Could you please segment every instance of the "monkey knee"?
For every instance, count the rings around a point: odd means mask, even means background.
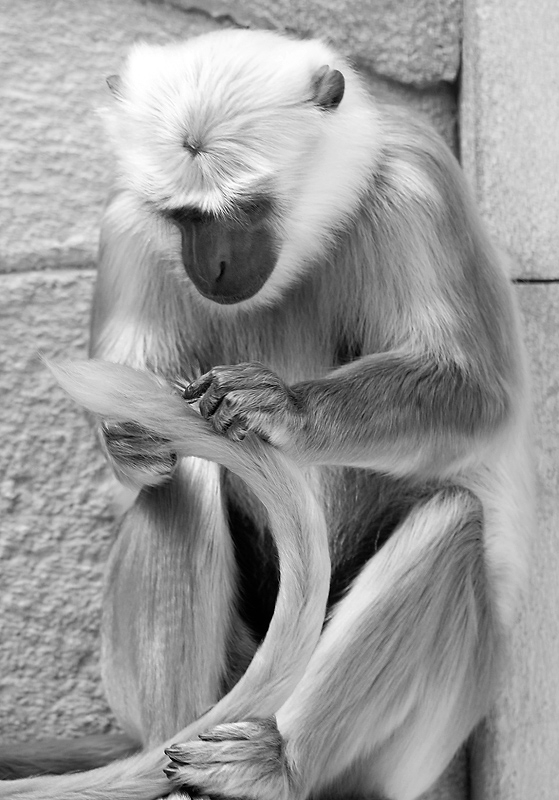
[[[481,574],[485,571],[484,544],[484,528],[483,507],[480,499],[472,492],[467,489],[459,487],[453,487],[442,491],[439,501],[439,509],[446,517],[445,525],[449,549],[450,567],[454,563],[451,559],[456,559],[458,569],[458,564],[462,559],[466,559],[471,568]]]
[[[454,562],[463,558],[483,559],[483,507],[480,499],[468,489],[456,486],[450,486],[441,489],[428,499],[416,506],[405,520],[404,525],[414,529],[418,538],[424,545],[426,558],[429,552],[434,556],[447,561],[445,570],[452,569]]]
[[[443,488],[426,501],[415,507],[400,527],[400,542],[393,543],[401,564],[405,564],[402,577],[410,592],[421,605],[427,603],[437,619],[432,621],[438,631],[444,627],[448,640],[456,641],[459,630],[465,638],[473,637],[471,645],[477,636],[487,642],[493,638],[495,619],[490,576],[487,569],[485,550],[483,509],[480,499],[469,490],[454,486]]]
[[[472,525],[480,529],[482,525],[482,502],[471,490],[458,486],[443,487],[422,504],[417,507],[422,514],[430,515],[439,521],[438,525],[446,529],[457,529],[465,526]]]

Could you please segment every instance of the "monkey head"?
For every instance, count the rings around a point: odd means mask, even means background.
[[[132,49],[120,78],[108,81],[116,100],[107,117],[125,186],[168,225],[167,237],[171,240],[191,282],[202,296],[221,305],[272,302],[326,251],[357,207],[368,180],[375,152],[370,139],[377,121],[358,79],[334,52],[318,41],[298,41],[274,33],[236,30],[211,33],[183,43],[160,46],[141,44]]]

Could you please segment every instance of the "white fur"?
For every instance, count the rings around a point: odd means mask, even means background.
[[[123,73],[121,95],[107,119],[127,185],[160,210],[192,205],[214,213],[226,212],[235,202],[259,192],[270,192],[281,206],[283,222],[278,233],[282,245],[276,269],[259,293],[237,307],[273,301],[325,248],[353,212],[369,180],[376,156],[375,141],[380,139],[377,116],[356,75],[334,52],[318,41],[297,41],[266,32],[223,31],[171,46],[138,45],[131,53]],[[326,112],[312,102],[314,75],[325,65],[342,70],[347,85],[340,107]],[[186,138],[202,150],[196,157],[182,145]]]

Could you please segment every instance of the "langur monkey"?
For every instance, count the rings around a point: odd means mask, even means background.
[[[118,161],[118,177],[103,221],[100,264],[92,320],[91,356],[186,382],[183,398],[160,404],[165,424],[142,416],[143,384],[133,409],[129,372],[122,376],[121,400],[111,379],[101,438],[116,472],[146,485],[125,517],[111,557],[104,605],[103,674],[109,701],[128,736],[145,748],[141,754],[83,774],[0,783],[0,797],[52,800],[153,800],[181,786],[194,796],[272,800],[372,796],[411,800],[428,789],[489,707],[524,585],[533,508],[525,367],[512,293],[502,262],[482,228],[459,167],[439,137],[420,121],[369,96],[353,70],[321,42],[294,40],[268,32],[222,31],[179,44],[135,47],[113,89],[116,98],[106,118]],[[242,483],[231,459],[223,467],[189,456],[179,437],[188,402],[221,440],[243,453],[267,446],[297,469],[325,515],[332,569],[323,630],[311,654],[294,653],[294,676],[286,666],[287,698],[271,677],[270,702],[261,693],[242,697],[242,714],[219,723],[199,716],[229,691],[242,691],[242,676],[260,640],[272,647],[279,566],[270,530],[277,522],[262,504],[262,486]],[[317,538],[318,512],[298,536]]]

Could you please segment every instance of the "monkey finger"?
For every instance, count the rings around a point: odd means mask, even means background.
[[[214,366],[210,371],[188,384],[181,380],[175,381],[175,385],[185,400],[192,401],[200,398],[212,385],[223,392],[239,389],[276,389],[281,383],[280,379],[272,372],[261,364],[257,362],[253,363],[242,363],[230,366]]]
[[[249,719],[233,723],[222,723],[198,735],[198,739],[204,742],[263,742],[276,744],[280,736],[274,717],[269,719]],[[173,754],[184,752],[184,745],[178,744],[169,748]],[[172,756],[166,751],[168,755]]]
[[[196,398],[189,399],[186,394],[191,384],[179,377],[174,379],[171,383],[172,386],[175,390],[181,397],[189,402],[194,402]]]
[[[225,432],[229,440],[236,442],[242,442],[246,437],[249,432],[250,432],[248,428],[240,425],[231,425]]]
[[[107,441],[120,440],[128,440],[140,437],[143,438],[146,436],[146,429],[134,422],[118,422],[102,420],[100,426],[103,434]]]
[[[201,785],[192,777],[197,773],[201,773],[213,768],[217,764],[229,763],[238,759],[238,750],[233,750],[230,743],[214,742],[191,741],[177,747],[166,750],[166,754],[171,758],[171,763],[167,765],[166,770],[177,775],[177,770],[181,768],[183,777],[187,776],[188,769],[188,779],[184,781],[190,786]],[[231,759],[228,750],[232,750],[236,758]]]
[[[164,750],[165,754],[171,759],[172,763],[166,767],[171,770],[175,764],[200,766],[203,763],[207,763],[219,757],[219,748],[212,747],[201,741],[195,740],[187,740],[187,741],[173,744]]]
[[[184,400],[190,403],[200,399],[209,386],[210,384],[206,386],[193,388],[193,384],[189,384],[182,390],[181,395]]]
[[[241,414],[229,421],[224,421],[224,418],[216,414],[211,419],[214,430],[219,433],[225,436],[232,441],[237,442],[244,441],[249,434],[255,435],[264,441],[269,442],[271,438],[262,425],[257,424],[256,415],[252,419],[252,415],[248,416]]]
[[[208,389],[214,381],[214,376],[212,370],[192,382],[183,386],[179,384],[182,391],[183,398],[188,401],[193,401],[200,398]]]
[[[208,789],[203,788],[204,780],[202,779],[199,785],[194,782],[191,775],[188,773],[188,769],[172,762],[162,770],[170,782],[175,786],[178,791],[185,793],[186,797],[191,798],[198,798],[205,797]]]
[[[246,392],[233,391],[225,395],[220,403],[215,405],[213,410],[212,423],[216,431],[220,433],[233,433],[230,429],[234,426],[248,429],[247,420],[244,411],[249,405]]]
[[[198,735],[198,740],[190,740],[175,743],[164,750],[165,754],[174,762],[190,765],[194,768],[209,764],[227,762],[231,760],[236,761],[248,752],[244,749],[247,742],[259,742],[262,737],[262,733],[260,721],[247,720],[242,722],[221,724]]]
[[[225,723],[218,725],[213,728],[198,735],[198,739],[205,742],[242,741],[249,741],[259,729],[249,721],[244,721],[235,723]]]
[[[165,768],[165,773],[173,785],[185,787],[191,794],[227,797],[264,797],[268,795],[264,790],[272,779],[280,780],[281,787],[285,787],[283,763],[283,742],[274,718],[261,720],[251,719],[242,722],[222,724],[202,734],[198,740],[188,740],[171,746],[165,753],[174,760]],[[268,796],[283,797],[283,792],[276,793],[273,787]]]
[[[221,406],[227,395],[217,387],[211,386],[201,397],[198,408],[201,415],[206,419],[212,418]]]
[[[121,426],[116,423],[107,421],[108,420],[102,420],[100,424],[100,430],[106,440],[110,440],[117,437],[117,436],[121,435]]]
[[[191,794],[198,796],[210,793],[221,794],[219,783],[225,778],[227,773],[234,770],[239,761],[235,759],[230,761],[217,758],[213,761],[205,760],[198,763],[179,763],[175,761],[170,762],[163,770],[169,780],[176,786],[182,786]],[[222,774],[218,776],[218,772]]]

